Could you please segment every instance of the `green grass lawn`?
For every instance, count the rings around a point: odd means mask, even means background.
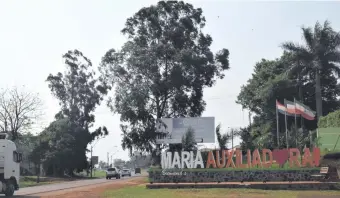
[[[105,178],[106,176],[106,172],[102,170],[97,170],[93,172],[93,177],[100,178]]]
[[[142,184],[137,186],[114,190],[109,190],[104,193],[104,197],[111,198],[136,198],[134,197],[143,198],[159,198],[157,197],[166,198],[190,198],[194,197],[199,198],[222,198],[226,197],[239,198],[247,197],[245,198],[289,198],[318,197],[329,196],[340,197],[340,191],[296,191],[278,190],[272,191],[268,190],[238,189],[146,189],[145,184]]]
[[[51,178],[41,177],[41,182],[37,183],[37,176],[24,176],[20,178],[20,188],[36,186],[44,185],[49,184],[58,183],[72,180],[72,178]],[[93,172],[93,178],[104,178],[105,176],[105,171],[98,170]],[[87,176],[86,173],[81,173],[76,175],[81,177],[77,178],[74,178],[74,180],[79,179],[89,179],[90,177],[91,176]]]
[[[44,185],[56,183],[59,183],[57,182],[41,182],[37,183],[36,181],[23,181],[25,182],[20,182],[20,188],[30,187]]]
[[[50,184],[59,182],[57,181],[44,181],[37,183],[37,177],[35,176],[25,176],[20,178],[20,184],[19,182],[20,188],[36,186]]]
[[[106,172],[102,170],[96,170],[94,171],[93,169],[92,178],[105,178],[106,174]],[[90,173],[88,176],[87,173],[85,171],[84,172],[76,173],[77,176],[85,178],[90,178]]]

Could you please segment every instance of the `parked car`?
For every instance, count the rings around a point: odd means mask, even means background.
[[[121,176],[120,171],[118,168],[114,167],[112,168],[108,168],[106,172],[106,179],[117,178],[115,179],[120,179]]]
[[[131,177],[131,173],[130,169],[123,169],[122,171],[122,175],[121,173],[122,177],[127,176]]]

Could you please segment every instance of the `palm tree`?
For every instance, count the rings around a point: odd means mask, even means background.
[[[308,73],[311,79],[315,79],[315,92],[316,106],[317,116],[319,119],[322,115],[322,102],[321,87],[320,76],[326,71],[330,71],[340,77],[340,70],[339,66],[340,62],[340,33],[334,31],[330,25],[329,21],[325,21],[322,27],[318,21],[315,25],[313,30],[311,27],[306,28],[302,28],[303,37],[305,45],[296,44],[291,42],[283,43],[282,47],[286,50],[294,55],[296,61],[298,61],[302,64],[294,64],[292,70],[298,73]]]
[[[226,133],[225,134],[221,134],[221,124],[219,124],[216,128],[215,132],[217,136],[218,143],[221,150],[228,148],[226,146],[229,141],[230,141],[231,135]]]
[[[182,146],[183,150],[188,151],[197,150],[197,144],[195,138],[195,133],[193,128],[189,127],[184,135],[183,134],[182,141]]]

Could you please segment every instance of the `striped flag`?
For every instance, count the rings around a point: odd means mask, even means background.
[[[300,112],[298,111],[297,110],[297,109],[294,102],[284,99],[284,103],[286,107],[287,111],[287,115],[294,116],[298,116],[296,117],[300,116]]]
[[[298,113],[299,111],[299,115],[300,113],[302,117],[308,120],[313,120],[315,119],[315,115],[316,113],[309,108],[309,107],[298,101],[295,101],[296,109]]]
[[[276,107],[279,113],[283,114],[287,113],[285,112],[287,111],[285,106],[276,100]]]

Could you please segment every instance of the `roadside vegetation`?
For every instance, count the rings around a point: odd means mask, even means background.
[[[57,183],[71,181],[85,179],[94,179],[105,178],[105,171],[97,170],[95,171],[93,171],[93,176],[92,178],[84,172],[76,173],[74,177],[41,177],[39,178],[39,182],[37,182],[37,176],[22,176],[20,179],[20,188],[30,187]]]
[[[37,182],[37,176],[24,176],[20,178],[20,188],[22,188],[36,186],[50,184],[54,183],[58,183],[57,179],[56,181],[55,179],[54,181],[50,179],[51,180],[47,180],[43,177],[39,178],[42,180],[38,183]]]
[[[93,179],[100,178],[105,178],[106,174],[107,173],[103,170],[93,170],[93,174],[92,177]],[[86,171],[82,171],[84,172],[76,173],[75,172],[76,177],[79,177],[79,179],[84,178],[88,179],[91,178],[89,173],[88,175]]]

